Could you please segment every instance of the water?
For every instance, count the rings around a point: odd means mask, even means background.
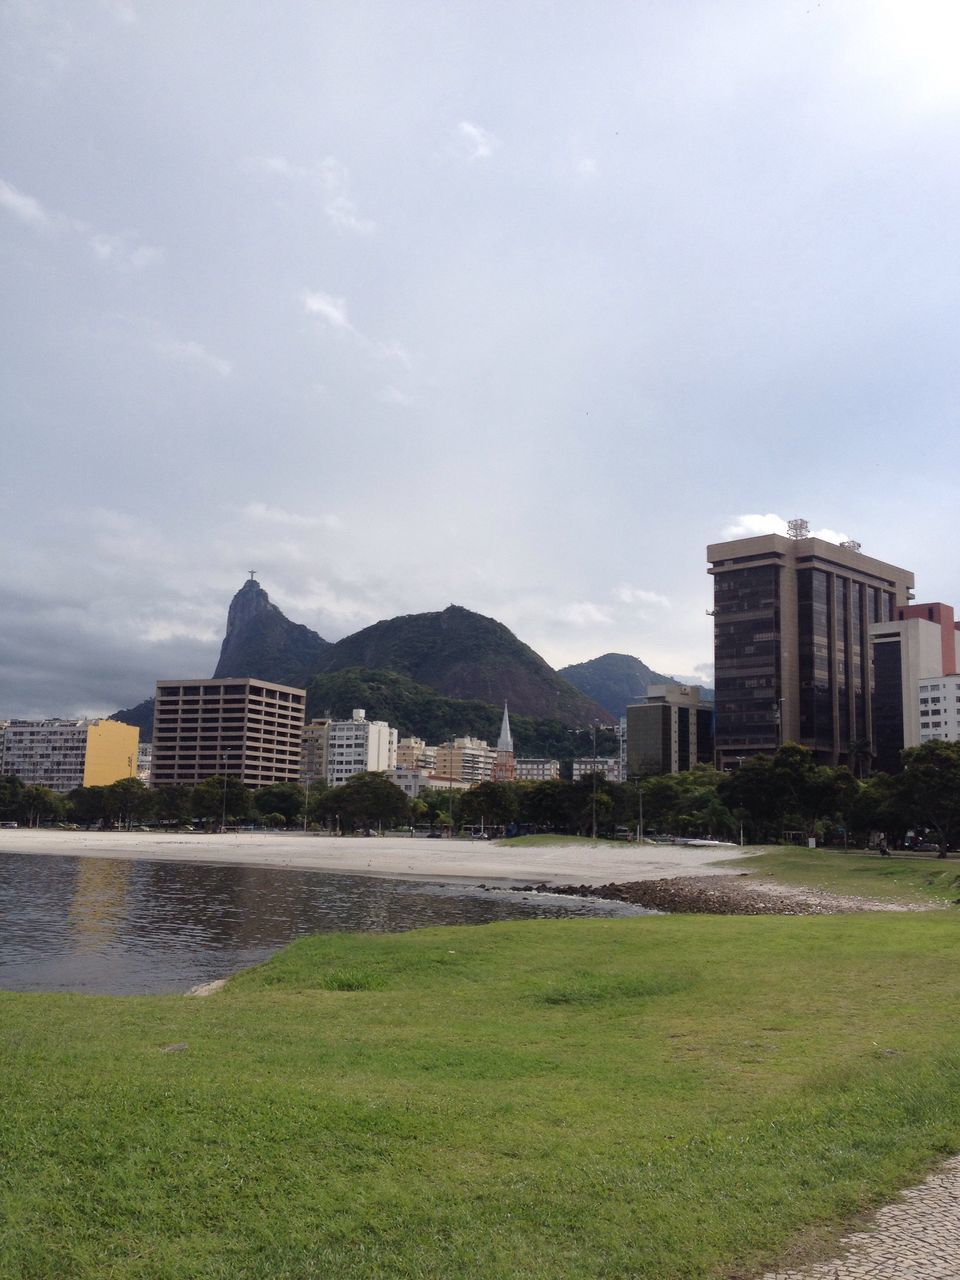
[[[642,909],[611,902],[311,871],[86,857],[7,854],[0,856],[0,989],[98,994],[146,994],[181,992],[262,961],[296,937],[312,933],[348,930],[390,933],[430,925],[478,924],[501,920],[647,914]]]

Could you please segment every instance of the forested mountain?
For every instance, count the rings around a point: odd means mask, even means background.
[[[309,709],[316,710],[322,691],[337,716],[348,715],[353,707],[364,707],[372,718],[386,718],[404,732],[436,741],[433,725],[462,723],[465,727],[446,731],[496,739],[504,701],[509,704],[511,721],[519,725],[523,720],[548,722],[542,731],[529,729],[530,744],[559,740],[556,733],[592,723],[611,724],[611,714],[561,676],[503,624],[458,606],[380,621],[332,645],[310,629],[288,619],[252,578],[243,585],[231,602],[215,677],[252,677],[311,689]],[[153,698],[111,717],[138,726],[145,741],[152,735]],[[377,709],[374,694],[389,689],[393,714]],[[165,677],[197,678],[196,672],[164,673]],[[316,678],[341,674],[345,677],[319,685]],[[444,705],[453,701],[463,704],[457,709]],[[399,682],[385,679],[390,675],[405,678]],[[557,747],[549,753],[568,755]]]
[[[473,699],[500,706],[507,700],[512,714],[549,718],[572,727],[598,719],[607,724],[611,718],[602,707],[573,687],[503,624],[453,604],[442,611],[401,616],[374,624],[330,646],[317,670],[327,673],[357,667],[378,671],[393,671],[450,698]]]
[[[628,705],[639,702],[645,696],[650,685],[678,685],[682,682],[654,671],[639,659],[626,654],[608,653],[594,659],[562,668],[558,673],[583,693],[597,702],[616,718],[623,715]],[[701,699],[712,701],[713,690],[701,688]]]

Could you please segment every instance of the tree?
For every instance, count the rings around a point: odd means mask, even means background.
[[[54,820],[62,817],[65,809],[65,798],[47,787],[36,785],[24,786],[20,794],[18,816],[29,826],[39,826],[41,822]]]
[[[17,775],[9,774],[0,777],[0,819],[16,819],[20,811],[21,797],[25,785]]]
[[[154,788],[156,800],[156,815],[161,822],[181,824],[185,823],[193,814],[193,799],[194,787],[178,784]]]
[[[224,813],[225,807],[227,820],[235,820],[249,817],[251,810],[251,793],[238,778],[226,777],[226,800],[224,804],[224,777],[215,776],[199,782],[193,790],[192,802],[194,814],[205,819],[220,821]]]
[[[381,824],[395,825],[409,821],[410,806],[408,798],[402,790],[381,773],[367,773],[356,774],[340,786],[329,789],[324,796],[324,803],[328,812],[339,814],[341,824],[349,828],[359,827],[369,829]]]
[[[517,818],[520,808],[520,797],[517,789],[524,784],[508,782],[485,781],[460,795],[459,820],[464,824],[506,825]]]
[[[282,815],[283,823],[290,824],[303,819],[304,811],[304,788],[297,782],[278,782],[261,788],[254,793],[253,802],[256,811],[262,816]]]
[[[937,833],[942,853],[954,846],[960,832],[960,742],[928,741],[920,746],[903,751],[904,771],[900,779],[902,797],[908,813],[915,824],[933,829]]]

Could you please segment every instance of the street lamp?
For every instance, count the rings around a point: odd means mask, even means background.
[[[597,723],[595,719],[592,723],[592,745],[593,761],[592,784],[592,837],[595,841],[597,837]]]
[[[226,824],[227,790],[227,783],[228,761],[230,753],[226,752],[222,756],[223,772],[222,816],[221,825],[221,833],[225,832]]]

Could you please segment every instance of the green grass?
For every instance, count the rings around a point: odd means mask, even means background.
[[[763,849],[745,861],[737,859],[722,864],[733,868],[771,876],[785,884],[819,888],[842,894],[852,894],[878,900],[924,903],[953,902],[960,898],[960,865],[955,861],[926,858],[881,857],[877,854],[832,850],[792,848]]]
[[[914,1181],[941,1155],[960,1149],[960,1022],[955,1015],[959,921],[953,912],[795,918],[678,917],[526,922],[388,935],[329,935],[303,940],[207,999],[0,995],[0,1276],[20,1280],[135,1277],[139,1280],[329,1278],[652,1280],[753,1275],[828,1235],[833,1225]]]

